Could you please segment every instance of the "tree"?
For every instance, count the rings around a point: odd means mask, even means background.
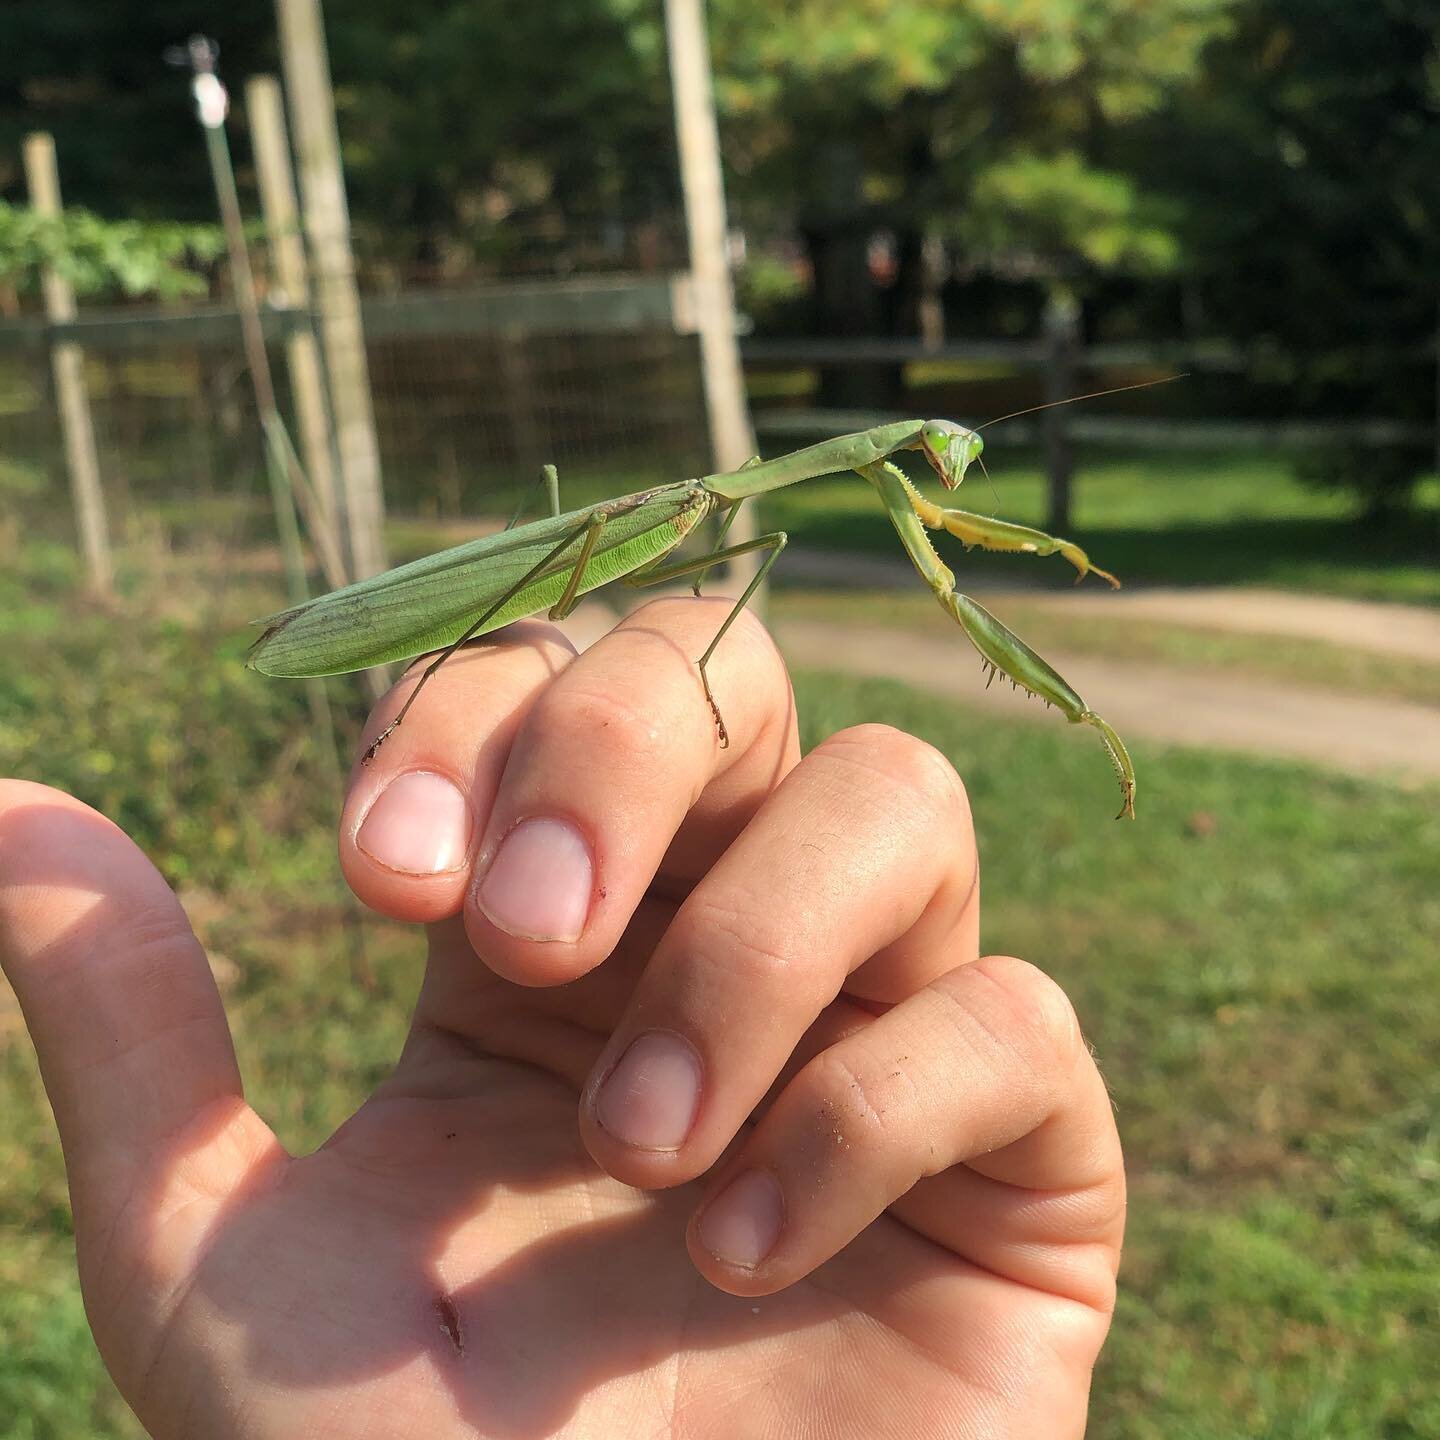
[[[779,10],[758,0],[716,0],[712,13],[728,150],[741,204],[754,212],[794,211],[811,254],[818,322],[827,333],[913,329],[927,235],[940,236],[972,264],[1055,281],[1082,295],[1095,277],[1119,271],[1148,271],[1172,265],[1177,254],[1169,217],[1113,159],[1118,135],[1198,75],[1203,48],[1227,26],[1234,0],[871,0],[843,5],[813,0]],[[887,316],[865,271],[865,241],[882,226],[896,234],[897,280]]]
[[[69,208],[61,216],[44,216],[27,207],[11,206],[0,200],[0,283],[21,291],[38,289],[41,269],[53,266],[81,296],[119,291],[130,297],[153,295],[163,299],[206,293],[207,283],[196,267],[214,260],[224,248],[223,235],[216,226],[130,220],[107,221],[84,209]]]
[[[1153,192],[1173,198],[1187,258],[1187,280],[1207,326],[1266,353],[1277,387],[1257,392],[1256,402],[1323,416],[1377,414],[1425,423],[1434,421],[1434,345],[1440,318],[1440,6],[1433,0],[1392,0],[1360,6],[1341,0],[1252,0],[1240,14],[1231,37],[1209,53],[1205,83],[1175,100],[1130,138],[1130,161]],[[1418,471],[1433,459],[1425,447],[1410,446],[1385,456],[1330,453],[1317,476],[1350,484],[1371,511],[1403,503]]]

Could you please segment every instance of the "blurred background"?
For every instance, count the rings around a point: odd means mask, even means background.
[[[892,721],[944,748],[970,786],[986,866],[986,947],[1034,959],[1070,990],[1112,1088],[1132,1173],[1132,1217],[1117,1325],[1098,1372],[1092,1433],[1106,1438],[1440,1436],[1433,1340],[1440,1324],[1440,986],[1440,6],[1432,0],[805,0],[580,0],[524,6],[492,0],[204,5],[183,0],[50,0],[0,8],[0,770],[65,787],[124,825],[179,890],[225,992],[251,1099],[293,1148],[318,1144],[391,1065],[419,978],[419,938],[349,905],[332,854],[340,776],[372,692],[359,676],[306,686],[244,671],[247,622],[301,596],[544,511],[539,466],[556,461],[567,509],[907,415],[979,423],[1075,395],[1184,377],[995,424],[960,503],[1071,536],[1127,586],[1072,589],[1064,562],[940,548],[961,581],[1050,659],[1130,741],[1140,778],[1138,824],[1113,826],[1114,786],[1094,736],[996,690],[909,568],[867,486],[841,477],[765,496],[758,523],[791,533],[763,610],[794,668],[807,744],[856,720]],[[79,1300],[60,1154],[18,1010],[0,989],[0,1436],[137,1435],[94,1354]],[[583,636],[614,621],[599,599],[576,615]]]

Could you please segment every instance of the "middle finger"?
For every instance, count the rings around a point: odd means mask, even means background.
[[[678,895],[721,853],[798,756],[793,705],[784,666],[763,628],[746,613],[729,631],[710,664],[711,683],[724,712],[731,743],[722,750],[695,663],[724,619],[731,601],[656,601],[631,616],[562,671],[537,698],[515,737],[478,849],[463,916],[471,945],[498,974],[523,984],[551,986],[582,975],[608,957],[661,868]]]
[[[658,947],[595,1069],[582,1101],[582,1128],[591,1153],[616,1179],[647,1188],[691,1180],[714,1162],[808,1038],[807,1032],[843,988],[851,998],[883,1007],[897,1002],[978,954],[978,874],[973,832],[963,786],[944,757],[923,742],[883,726],[863,726],[829,738],[798,765],[685,902]]]

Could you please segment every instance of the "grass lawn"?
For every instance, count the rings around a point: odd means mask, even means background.
[[[1440,1434],[1432,1342],[1440,1322],[1440,1081],[1440,991],[1435,984],[1434,936],[1440,932],[1440,793],[1411,793],[1231,756],[1136,746],[1147,802],[1140,823],[1112,824],[1112,780],[1089,738],[1057,723],[1003,724],[891,684],[804,673],[796,682],[807,742],[860,719],[884,719],[923,735],[951,755],[970,787],[983,848],[986,946],[1037,961],[1070,990],[1112,1089],[1133,1179],[1130,1230],[1118,1320],[1097,1379],[1092,1434],[1105,1440],[1223,1440],[1240,1435],[1289,1440],[1396,1440]],[[304,743],[304,691],[241,671],[242,636],[215,648],[205,621],[174,600],[121,624],[70,601],[54,574],[0,575],[0,772],[55,782],[100,806],[134,833],[184,892],[222,977],[250,1096],[292,1148],[316,1145],[391,1064],[419,977],[420,940],[395,926],[367,925],[373,989],[358,987],[336,928],[331,809]],[[60,1159],[26,1036],[0,1000],[0,1435],[49,1440],[136,1435],[95,1358],[74,1284],[72,1238]]]
[[[1073,538],[1099,563],[1129,583],[1266,585],[1367,598],[1440,605],[1440,478],[1423,484],[1414,516],[1389,528],[1358,523],[1346,497],[1309,490],[1295,479],[1287,456],[1243,453],[1117,452],[1086,446],[1075,477]],[[904,556],[869,486],[855,476],[801,484],[767,496],[760,502],[763,527],[787,529],[797,545]],[[985,453],[994,488],[975,468],[949,503],[1031,525],[1044,525],[1044,470],[1035,451],[1006,451],[1000,430]],[[976,551],[962,562],[976,589],[1002,584],[1018,571],[1028,582],[1062,587],[1074,576],[1064,561],[1023,556],[988,556]],[[939,485],[926,485],[927,492],[939,500]],[[964,555],[957,542],[945,554]]]

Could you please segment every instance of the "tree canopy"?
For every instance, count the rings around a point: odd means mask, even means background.
[[[1116,283],[1158,325],[1173,321],[1304,352],[1419,342],[1435,328],[1440,226],[1440,3],[1432,0],[799,0],[709,0],[726,169],[734,212],[757,235],[798,234],[810,257],[816,304],[809,321],[837,329],[912,328],[926,245],[944,247],[954,274],[1042,293],[1048,285],[1113,299]],[[453,266],[536,246],[557,261],[601,232],[676,213],[678,203],[660,0],[567,0],[529,7],[509,0],[353,0],[328,6],[327,21],[351,196],[366,259]],[[5,8],[0,56],[0,191],[20,202],[19,139],[31,127],[55,132],[67,201],[112,218],[188,221],[210,217],[209,184],[181,73],[164,69],[163,49],[218,16],[195,0],[50,0]],[[237,92],[247,74],[278,68],[270,5],[223,11],[221,73]],[[895,244],[896,274],[887,297],[865,272],[867,245],[879,229]],[[243,173],[243,114],[235,127]]]

